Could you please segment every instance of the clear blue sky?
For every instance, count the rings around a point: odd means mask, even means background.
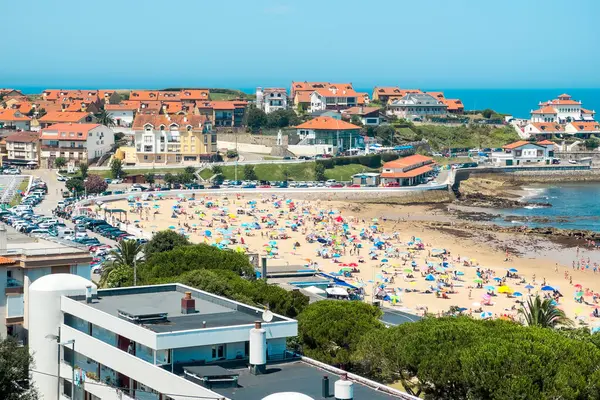
[[[96,2],[77,0],[31,0],[24,3],[0,0],[4,38],[0,43],[0,86],[21,87],[112,87],[219,86],[246,88],[257,86],[288,85],[291,80],[349,81],[359,88],[393,84],[405,87],[479,88],[600,87],[600,0],[581,0],[572,4],[563,0],[426,0],[421,1],[397,0],[168,0],[105,0]]]

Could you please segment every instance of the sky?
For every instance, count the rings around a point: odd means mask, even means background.
[[[172,0],[168,1],[148,0],[59,1],[29,0],[25,5],[13,0],[0,0],[4,38],[0,43],[0,87],[99,87],[114,88],[211,87],[250,88],[258,86],[289,86],[291,81],[318,80],[334,82],[352,82],[356,88],[390,85],[405,87],[445,88],[600,88],[600,31],[598,27],[600,0],[579,0],[575,12],[565,0],[370,0]]]

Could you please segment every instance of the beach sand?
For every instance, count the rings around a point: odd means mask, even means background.
[[[170,197],[145,201],[142,214],[129,214],[129,222],[149,232],[171,229],[180,232],[186,223],[191,228],[185,230],[192,242],[213,244],[223,239],[218,232],[219,228],[228,228],[239,243],[227,245],[233,249],[245,247],[248,252],[268,255],[269,240],[277,240],[277,254],[269,258],[268,265],[303,265],[317,261],[319,269],[325,272],[338,272],[341,264],[357,263],[360,271],[345,279],[351,284],[364,284],[365,301],[371,301],[374,285],[384,284],[388,290],[394,289],[399,301],[386,305],[406,311],[422,314],[424,310],[434,314],[445,312],[452,306],[464,308],[476,318],[480,317],[478,309],[491,313],[492,317],[507,315],[517,317],[518,301],[525,301],[530,295],[549,293],[541,291],[542,283],[559,289],[562,296],[558,304],[571,319],[577,318],[593,327],[599,324],[590,315],[595,307],[590,292],[600,292],[600,272],[593,273],[593,263],[600,260],[600,251],[583,248],[566,248],[539,237],[462,229],[457,221],[440,207],[391,205],[307,199],[300,196],[281,197],[226,194],[222,196],[197,196],[194,201]],[[339,249],[340,257],[325,259],[316,255],[323,246],[320,242],[308,243],[305,236],[312,234],[327,238],[341,234],[343,223],[347,223],[348,235],[359,237],[362,231],[385,242],[389,253],[391,248],[410,255],[403,258],[386,257],[383,250],[374,250],[378,260],[371,260],[369,256],[373,243],[366,239],[358,240],[362,246],[359,254],[350,255],[351,242],[344,251]],[[492,277],[505,278],[508,269],[515,268],[520,279],[507,278],[506,283],[513,291],[523,293],[521,298],[496,293],[489,301],[491,305],[484,305],[486,288],[475,288],[478,269],[494,271],[486,285],[500,286]],[[448,275],[447,299],[422,292],[438,283],[426,281],[422,274],[430,262],[435,268],[441,264],[443,258],[432,256],[432,249],[445,249],[449,254],[446,261],[450,266],[446,272],[434,274],[436,279]],[[572,265],[574,259],[583,259],[587,262],[588,256],[591,260],[589,269],[574,271]],[[575,302],[576,283],[582,285],[584,303]],[[251,201],[256,202],[254,216],[237,214],[237,209],[252,209]],[[407,279],[404,270],[411,267],[413,261],[420,270],[413,273],[414,279]],[[125,200],[112,203],[111,207],[134,211]],[[408,244],[414,236],[424,245],[421,251]],[[177,204],[186,212],[172,219],[172,210]],[[245,225],[260,222],[262,229],[246,231]],[[276,222],[272,229],[267,229],[262,217]],[[268,238],[269,231],[274,235],[287,234],[289,239]],[[314,223],[313,216],[323,213],[324,222]],[[294,231],[291,226],[300,219],[304,222]],[[434,223],[445,222],[445,227],[430,227]],[[451,279],[455,269],[460,275],[455,276],[458,280]],[[295,211],[289,211],[290,202],[295,205]],[[393,276],[393,283],[383,281]],[[535,288],[529,290],[525,288],[528,283]],[[213,208],[208,208],[206,203],[213,203]],[[567,272],[573,283],[565,277]],[[210,237],[206,236],[205,231],[210,231]],[[243,237],[244,245],[239,244]],[[330,255],[335,251],[329,248]]]

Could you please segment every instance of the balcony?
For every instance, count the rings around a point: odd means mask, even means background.
[[[85,152],[88,150],[84,147],[66,147],[58,146],[42,145],[41,148],[42,151],[50,151],[71,152]]]
[[[14,324],[18,324],[23,322],[24,314],[24,296],[22,292],[19,294],[13,294],[6,296],[6,311],[5,322],[7,325]]]
[[[7,283],[5,290],[5,294],[23,294],[24,290],[23,292],[24,285],[22,281],[12,278],[8,278]]]

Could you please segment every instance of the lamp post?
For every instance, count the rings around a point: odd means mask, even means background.
[[[61,351],[60,353],[61,346],[71,345],[72,355],[71,360],[72,376],[71,399],[74,400],[75,386],[75,340],[72,339],[64,342],[60,342],[60,328],[59,326],[57,335],[50,334],[45,336],[46,338],[54,340],[57,342],[57,400],[60,400],[60,357]]]

